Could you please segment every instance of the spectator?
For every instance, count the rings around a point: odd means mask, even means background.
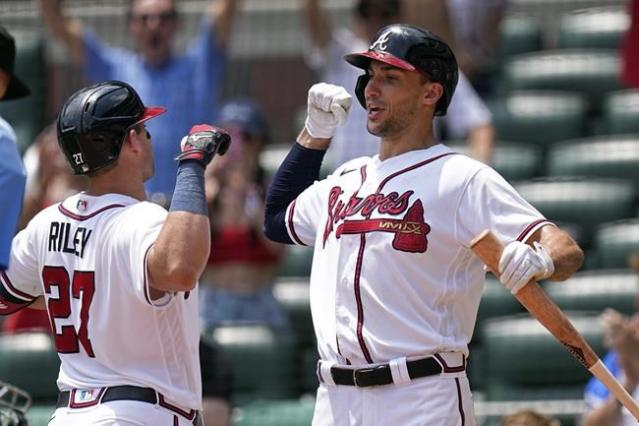
[[[554,418],[543,415],[532,410],[522,410],[503,418],[501,425],[504,426],[561,426],[558,420]]]
[[[310,66],[320,72],[320,80],[345,87],[351,94],[357,79],[361,72],[355,68],[351,67],[343,60],[343,56],[353,51],[365,50],[373,36],[380,27],[402,20],[401,0],[358,0],[354,10],[354,20],[352,29],[348,28],[333,29],[326,14],[320,10],[319,0],[304,0],[304,13],[312,45],[308,60]],[[492,156],[494,141],[494,131],[491,113],[472,87],[464,75],[460,73],[459,82],[446,116],[436,120],[439,138],[454,140],[467,139],[470,145],[470,154],[480,161],[489,162]],[[380,139],[365,130],[365,110],[356,105],[350,113],[345,126],[339,128],[332,142],[332,147],[327,154],[329,161],[335,166],[357,157],[371,156],[378,152]]]
[[[0,189],[0,203],[1,207],[0,212],[0,273],[8,267],[11,242],[16,231],[25,188],[25,172],[16,143],[16,136],[12,127],[0,115]],[[30,94],[30,90],[13,73],[15,63],[16,51],[14,39],[4,27],[0,26],[0,101],[22,98]]]
[[[267,126],[261,112],[255,103],[248,99],[238,98],[230,100],[224,104],[217,122],[232,135],[233,143],[227,155],[218,159],[207,172],[207,195],[211,220],[211,253],[207,267],[201,279],[200,295],[202,324],[205,329],[215,327],[227,322],[261,322],[279,330],[288,329],[288,319],[272,292],[272,285],[281,256],[284,247],[266,239],[262,232],[265,184],[263,171],[258,164],[259,155],[268,138]]]
[[[490,69],[499,40],[499,30],[509,2],[504,0],[404,0],[406,9],[412,22],[417,25],[432,28],[446,40],[450,40],[457,57],[460,67],[478,92],[483,95],[490,94],[492,87],[492,79],[494,72]],[[430,13],[423,13],[426,9]]]
[[[58,203],[73,194],[86,188],[86,178],[82,176],[76,176],[71,173],[64,157],[58,146],[55,124],[51,124],[43,129],[26,151],[24,157],[24,161],[27,174],[27,180],[23,207],[19,228],[22,229],[39,211],[52,204]]]
[[[604,344],[611,350],[602,360],[614,376],[623,384],[626,389],[635,399],[639,398],[639,312],[627,317],[612,309],[608,309],[601,315],[604,326]],[[584,397],[587,407],[587,411],[582,420],[582,426],[621,426],[636,425],[637,421],[616,399],[598,379],[592,377],[586,386]]]
[[[74,63],[82,68],[86,79],[91,83],[116,79],[130,83],[138,90],[144,103],[165,105],[168,110],[165,116],[149,124],[149,130],[156,138],[154,145],[155,154],[154,161],[155,176],[145,184],[151,200],[167,205],[175,184],[176,167],[174,158],[178,153],[178,143],[183,134],[187,133],[193,123],[208,122],[215,116],[223,83],[223,73],[226,62],[225,48],[230,37],[238,0],[211,0],[208,12],[204,17],[198,34],[184,54],[178,57],[173,53],[172,47],[179,24],[179,17],[173,0],[131,0],[127,19],[129,35],[138,51],[134,52],[105,45],[94,32],[84,27],[78,20],[65,17],[59,0],[40,0],[40,5],[46,25],[55,37],[62,42]]]

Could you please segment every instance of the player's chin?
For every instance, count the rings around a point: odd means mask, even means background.
[[[382,131],[382,127],[379,123],[373,122],[370,120],[368,121],[367,122],[367,131],[371,134],[375,136],[381,137],[383,132]]]

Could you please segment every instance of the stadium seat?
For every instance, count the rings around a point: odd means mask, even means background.
[[[559,24],[557,47],[562,49],[571,48],[596,48],[615,49],[619,47],[622,38],[630,25],[630,17],[625,7],[595,7],[575,10],[565,14],[561,18]]]
[[[470,346],[470,355],[468,363],[468,373],[471,386],[473,390],[482,389],[484,385],[483,371],[482,366],[484,359],[484,354],[481,329],[486,321],[495,318],[508,316],[525,312],[524,307],[504,287],[492,274],[487,274],[487,278],[484,287],[475,325],[475,329]]]
[[[287,313],[293,328],[296,338],[297,343],[306,347],[315,346],[314,333],[311,315],[309,297],[310,290],[308,278],[304,279],[294,278],[280,278],[276,281],[273,291],[275,297]]]
[[[538,175],[542,169],[543,154],[540,146],[532,144],[498,141],[495,146],[491,166],[508,180],[516,180],[529,179]]]
[[[505,17],[502,21],[499,30],[499,40],[495,55],[498,61],[502,61],[511,56],[518,54],[542,50],[542,29],[540,23],[536,18],[526,15],[515,15]]]
[[[605,100],[602,113],[602,117],[604,130],[609,134],[639,133],[639,90],[634,89],[630,90],[626,90],[609,93]]]
[[[517,314],[524,313],[525,309],[517,300],[490,272],[487,276],[478,311],[473,341],[476,342],[481,339],[481,335],[480,331],[485,321],[498,317],[509,316]]]
[[[59,358],[52,339],[49,334],[38,332],[25,332],[16,334],[6,334],[0,335],[0,378],[4,381],[13,385],[27,392],[31,395],[34,404],[43,404],[56,403],[58,392],[56,382],[59,370]]]
[[[311,247],[294,245],[287,245],[284,255],[278,270],[278,276],[283,277],[309,277],[311,269],[313,254],[313,248]]]
[[[264,399],[283,399],[296,396],[298,388],[298,373],[295,363],[294,339],[290,335],[280,334],[263,325],[229,325],[215,328],[211,334],[216,343],[221,347],[230,363],[232,372],[231,396],[234,403],[240,405],[249,401]]]
[[[628,261],[630,255],[639,252],[639,219],[635,219],[622,220],[610,223],[603,224],[598,228],[595,236],[593,249],[596,261],[595,265],[599,268],[627,268],[629,265]]]
[[[498,140],[529,143],[543,145],[566,139],[578,138],[585,135],[585,118],[588,106],[585,98],[577,94],[561,92],[537,91],[516,91],[491,101],[487,104],[491,110]]]
[[[632,217],[635,212],[633,184],[628,181],[617,179],[603,178],[555,177],[553,178],[542,178],[519,183],[514,186],[521,194],[528,201],[550,220],[576,225],[583,231],[581,243],[586,247],[590,244],[594,230],[600,223],[620,219]]]
[[[564,282],[544,282],[544,288],[547,293],[562,310],[602,312],[606,308],[612,308],[629,316],[636,311],[635,300],[639,292],[639,281],[635,272],[625,269],[605,269],[607,270],[580,271]]]
[[[484,350],[483,363],[485,384],[484,390],[487,400],[526,400],[582,398],[583,388],[589,377],[588,371],[535,319],[527,315],[495,319],[487,321],[482,330],[482,338]],[[600,357],[605,352],[602,341],[602,329],[598,316],[574,312],[566,312],[572,323]]]
[[[288,315],[295,338],[295,363],[299,371],[299,393],[313,392],[317,386],[317,379],[315,374],[316,364],[318,358],[309,300],[309,284],[308,279],[290,278],[279,278],[275,284],[273,290],[275,297]]]
[[[585,176],[608,177],[627,179],[634,182],[635,190],[639,192],[639,134],[635,135],[609,136],[592,137],[583,139],[566,141],[554,144],[549,149],[547,162],[548,166],[547,175],[552,176]]]
[[[49,405],[34,405],[30,408],[26,414],[26,417],[29,423],[29,426],[48,426],[51,416],[56,409],[55,404]]]
[[[556,90],[578,92],[588,97],[590,112],[596,112],[600,106],[602,97],[608,92],[620,89],[621,85],[619,77],[620,67],[620,59],[617,51],[612,49],[563,49],[528,53],[514,56],[505,63],[503,68],[504,84],[510,90]]]
[[[307,426],[311,424],[315,403],[314,398],[305,398],[299,399],[293,399],[282,401],[264,401],[254,402],[237,408],[234,414],[232,424],[234,426]]]

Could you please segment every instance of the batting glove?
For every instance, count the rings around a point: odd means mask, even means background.
[[[181,152],[175,159],[179,162],[190,160],[198,161],[205,167],[208,165],[216,153],[222,155],[228,150],[231,140],[230,135],[221,129],[205,124],[193,125],[188,135],[183,137],[180,144]]]
[[[514,241],[505,246],[499,262],[500,281],[512,294],[516,294],[522,288],[532,279],[540,280],[551,276],[554,272],[554,265],[552,260],[543,246],[537,242],[534,242],[534,248],[529,245],[519,241]]]
[[[332,138],[336,127],[345,122],[352,102],[352,97],[343,87],[325,83],[319,83],[314,85],[309,89],[307,103],[307,115],[305,127],[310,136],[314,138],[324,139],[328,139]]]

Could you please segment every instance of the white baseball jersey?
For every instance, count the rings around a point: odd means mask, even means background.
[[[55,343],[61,360],[58,387],[62,390],[123,385],[150,387],[161,393],[174,404],[193,409],[201,409],[201,380],[198,354],[199,332],[196,291],[167,294],[153,302],[149,295],[149,284],[146,269],[146,258],[165,220],[167,212],[160,206],[121,195],[112,194],[96,197],[80,193],[42,211],[13,240],[9,269],[2,275],[0,291],[10,303],[30,302],[37,296],[44,295],[55,335]]]
[[[337,363],[358,365],[384,362],[400,357],[422,356],[439,352],[460,352],[467,354],[485,278],[482,261],[469,249],[470,241],[485,229],[490,229],[505,243],[518,239],[524,241],[548,221],[527,202],[493,169],[464,155],[456,154],[443,144],[426,149],[413,151],[382,161],[376,156],[355,159],[338,168],[331,176],[310,186],[288,206],[286,218],[289,235],[296,243],[315,246],[310,283],[311,310],[321,359]]]

